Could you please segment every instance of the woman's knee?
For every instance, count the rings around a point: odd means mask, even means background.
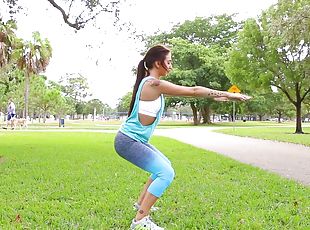
[[[164,176],[163,174],[164,179],[168,181],[169,183],[170,184],[173,180],[175,176],[175,172],[173,168],[170,166],[171,167],[166,167],[164,172]]]

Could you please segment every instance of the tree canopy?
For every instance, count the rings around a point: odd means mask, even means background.
[[[310,27],[310,9],[309,0],[289,1],[291,0],[280,0],[277,5],[271,7],[263,13],[258,20],[252,19],[248,19],[245,23],[244,28],[240,31],[238,41],[231,52],[229,61],[226,66],[226,72],[232,82],[239,82],[241,85],[253,90],[265,90],[273,86],[284,93],[288,99],[296,108],[296,133],[302,133],[301,120],[301,106],[303,101],[310,93]]]
[[[198,85],[221,90],[228,89],[230,85],[229,80],[225,75],[223,63],[227,60],[227,50],[236,39],[238,29],[242,24],[235,21],[232,15],[224,15],[226,14],[204,18],[198,17],[192,21],[186,21],[182,24],[175,25],[170,33],[163,33],[151,36],[147,40],[147,45],[150,46],[157,43],[163,43],[171,46],[173,58],[173,65],[174,71],[167,77],[170,81],[176,84],[188,86]],[[198,124],[199,120],[196,112],[200,112],[203,118],[203,123],[210,123],[210,112],[214,104],[212,100],[192,98],[181,98],[169,98],[166,105],[170,106],[190,104],[193,112],[194,120],[194,124]]]

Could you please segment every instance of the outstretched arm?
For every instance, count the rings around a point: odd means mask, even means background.
[[[243,94],[237,93],[228,93],[230,92],[216,90],[200,86],[189,87],[177,85],[169,82],[168,81],[160,80],[160,83],[158,84],[158,88],[161,93],[164,94],[172,96],[182,96],[199,97],[203,97],[212,98],[215,100],[219,101],[236,100],[244,101],[249,99],[252,98],[248,96]]]

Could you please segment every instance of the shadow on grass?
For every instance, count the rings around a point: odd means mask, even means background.
[[[0,156],[0,164],[4,163],[5,162],[5,158],[2,156]]]
[[[284,134],[293,135],[309,135],[310,133],[307,132],[301,133],[288,132],[284,132]]]

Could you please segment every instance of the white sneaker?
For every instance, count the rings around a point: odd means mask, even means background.
[[[133,218],[130,228],[132,230],[163,230],[165,229],[158,226],[153,222],[152,221],[149,216],[145,216],[145,217],[138,221],[135,221]]]
[[[137,211],[140,209],[140,205],[136,202],[135,204],[134,202],[133,208],[136,212]],[[152,206],[150,210],[150,211],[155,212],[153,211],[158,211],[159,209],[159,207]]]

